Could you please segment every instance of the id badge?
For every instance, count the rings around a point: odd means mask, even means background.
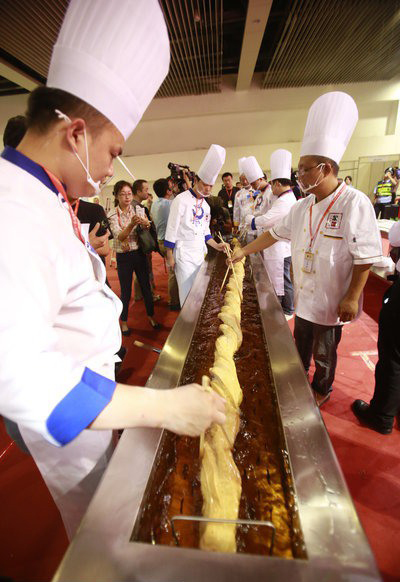
[[[304,254],[304,261],[302,269],[304,273],[311,273],[312,271],[313,265],[314,253],[310,252],[311,251],[306,251]]]
[[[230,200],[228,200],[228,208],[232,208],[233,206],[232,201]]]

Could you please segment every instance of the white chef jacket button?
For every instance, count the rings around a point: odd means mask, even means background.
[[[317,272],[314,270],[313,273],[314,274]]]
[[[306,229],[304,227],[304,232],[306,232]]]
[[[300,285],[300,289],[303,289],[302,285],[301,287]]]
[[[318,254],[318,250],[316,250],[315,253]]]

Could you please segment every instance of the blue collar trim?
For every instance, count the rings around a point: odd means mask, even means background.
[[[58,191],[43,168],[26,156],[17,150],[7,145],[1,154],[2,158],[19,167],[38,179],[42,184],[58,195]]]

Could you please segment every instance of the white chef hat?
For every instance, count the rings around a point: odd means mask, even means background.
[[[263,177],[264,174],[255,157],[251,156],[244,159],[242,163],[242,168],[247,180],[250,184]]]
[[[292,154],[287,150],[283,149],[279,149],[274,151],[271,155],[270,160],[271,173],[270,180],[283,179],[291,180],[291,174]]]
[[[308,155],[323,156],[331,159],[339,164],[357,123],[358,119],[358,112],[356,104],[351,96],[343,92],[329,92],[319,97],[311,106],[308,115],[302,144],[301,148],[300,157]]]
[[[244,175],[243,164],[244,160],[246,160],[246,157],[243,157],[238,160],[238,167],[239,175],[240,177],[243,173]]]
[[[216,144],[212,144],[209,149],[197,173],[198,177],[207,185],[214,185],[214,184],[225,161],[226,153],[225,148]]]
[[[168,34],[161,9],[157,0],[71,0],[52,54],[47,83],[48,87],[60,89],[70,93],[88,103],[110,120],[126,139],[135,128],[168,72],[170,56]]]

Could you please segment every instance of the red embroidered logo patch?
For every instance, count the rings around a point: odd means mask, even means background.
[[[329,213],[325,227],[325,228],[330,229],[339,229],[341,225],[343,214],[344,213]]]

